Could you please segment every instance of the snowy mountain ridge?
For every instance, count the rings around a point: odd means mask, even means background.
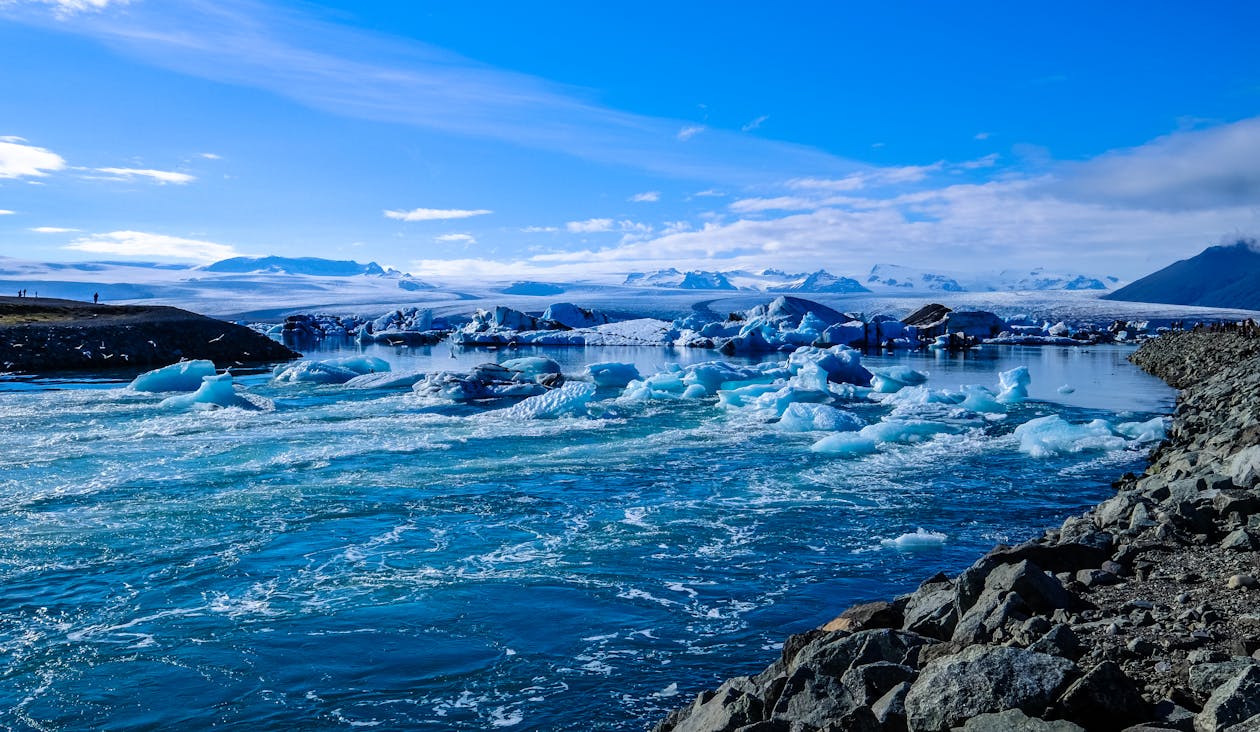
[[[1118,278],[1110,276],[1100,278],[1077,273],[1060,273],[1047,271],[1043,268],[1028,270],[1009,269],[991,272],[964,272],[934,271],[893,264],[878,264],[873,267],[863,283],[873,291],[930,292],[985,292],[1066,290],[1071,291],[1105,291],[1113,289],[1121,284]]]

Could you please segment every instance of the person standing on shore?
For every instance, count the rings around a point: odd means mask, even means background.
[[[98,304],[99,302],[99,293],[94,293],[93,296],[93,300],[94,304]]]

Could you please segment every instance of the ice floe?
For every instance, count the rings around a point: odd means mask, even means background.
[[[152,370],[138,376],[128,385],[130,390],[140,392],[181,392],[194,391],[200,388],[205,376],[214,376],[216,372],[214,363],[208,360],[189,360]]]

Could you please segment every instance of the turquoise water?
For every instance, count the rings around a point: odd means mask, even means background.
[[[207,728],[226,725],[260,729],[639,729],[723,677],[759,670],[775,657],[784,635],[821,624],[853,602],[904,593],[936,570],[958,571],[996,541],[1020,541],[1106,495],[1120,472],[1141,469],[1148,445],[1035,459],[1018,451],[1012,428],[1039,415],[1120,421],[1171,411],[1172,390],[1124,362],[1125,349],[994,349],[959,357],[920,355],[865,359],[867,364],[905,363],[930,373],[930,387],[997,383],[996,371],[1027,364],[1033,374],[1032,398],[1003,418],[919,444],[891,446],[856,460],[809,452],[819,434],[781,434],[765,416],[722,412],[711,399],[600,409],[601,418],[506,421],[489,409],[422,405],[407,391],[352,391],[339,386],[271,385],[266,374],[243,375],[237,382],[275,405],[270,411],[175,412],[157,407],[162,396],[128,393],[110,378],[0,381],[0,652],[0,725],[12,729]],[[707,361],[713,353],[632,349],[547,350],[574,374],[590,361],[634,360],[646,375],[670,362]],[[397,369],[455,369],[521,354],[371,347]],[[883,543],[919,528],[946,535],[944,543],[905,550]],[[875,422],[889,407],[869,403],[844,406]]]

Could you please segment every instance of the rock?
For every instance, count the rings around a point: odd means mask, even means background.
[[[1137,685],[1114,662],[1104,661],[1072,684],[1063,694],[1059,700],[1063,718],[1074,721],[1090,730],[1110,730],[1130,725],[1149,718],[1149,706],[1142,697]]]
[[[1110,572],[1099,569],[1088,569],[1078,571],[1075,576],[1076,581],[1087,588],[1099,586],[1113,585],[1121,582],[1120,578]]]
[[[691,706],[682,711],[672,728],[673,732],[729,732],[765,719],[764,702],[753,694],[755,690],[747,677],[736,677],[725,682],[713,693],[702,693]]]
[[[1244,657],[1238,657],[1232,659],[1198,664],[1191,667],[1188,672],[1188,684],[1190,689],[1204,696],[1210,695],[1215,689],[1245,669],[1255,666],[1260,666],[1260,661]]]
[[[784,684],[768,716],[778,720],[808,724],[814,727],[820,727],[857,709],[860,705],[836,676],[822,673],[814,666],[801,666],[791,673]]]
[[[915,666],[920,648],[931,641],[918,635],[895,630],[878,629],[849,634],[837,633],[820,635],[800,649],[787,664],[786,672],[790,675],[802,667],[809,667],[822,674],[839,679],[852,667],[883,661],[896,664]]]
[[[952,636],[952,640],[963,642],[977,642],[991,638],[993,632],[1011,620],[1024,620],[1033,612],[1048,613],[1057,608],[1068,608],[1073,602],[1073,598],[1058,580],[1048,575],[1031,562],[1025,560],[1015,564],[998,565],[992,568],[984,582],[983,590],[961,616]],[[963,583],[960,579],[957,603],[960,609],[964,607]]]
[[[906,730],[905,711],[905,699],[912,684],[909,680],[899,684],[894,687],[872,705],[871,709],[879,723],[889,730]]]
[[[844,611],[841,615],[824,625],[822,629],[828,631],[842,630],[853,632],[861,630],[880,628],[900,628],[903,623],[903,614],[900,608],[893,603],[880,601],[856,605]]]
[[[917,675],[916,670],[908,666],[881,661],[852,668],[841,677],[841,682],[848,690],[855,701],[862,706],[872,706],[894,687],[906,682],[912,682]]]
[[[1029,716],[1016,708],[1001,712],[978,715],[968,720],[960,727],[953,728],[954,731],[971,732],[1084,732],[1081,727],[1071,722],[1061,720],[1049,721]]]
[[[1194,726],[1196,732],[1217,732],[1246,721],[1260,714],[1260,667],[1250,666],[1240,671],[1216,689],[1211,695],[1200,713],[1195,717]]]
[[[957,615],[955,611],[955,591],[952,583],[945,582],[925,585],[910,595],[903,612],[904,617],[903,630],[942,640],[948,639],[952,634],[957,622]]]
[[[1080,658],[1083,649],[1079,639],[1070,626],[1065,623],[1057,623],[1044,635],[1030,646],[1028,650],[1075,660]]]
[[[911,687],[905,701],[908,728],[915,732],[935,732],[948,729],[980,714],[1016,709],[1037,713],[1044,709],[1080,673],[1073,662],[1066,659],[1016,648],[984,646],[972,646],[955,655],[939,659],[926,666]]]
[[[1242,528],[1238,528],[1229,533],[1222,541],[1220,545],[1222,549],[1241,552],[1247,552],[1255,550],[1256,546],[1256,541],[1246,529]]]
[[[1249,574],[1235,574],[1228,578],[1226,585],[1228,589],[1253,589],[1260,585],[1256,578]]]
[[[1251,488],[1260,483],[1260,445],[1253,445],[1236,452],[1229,462],[1229,475],[1233,483],[1240,488]]]

